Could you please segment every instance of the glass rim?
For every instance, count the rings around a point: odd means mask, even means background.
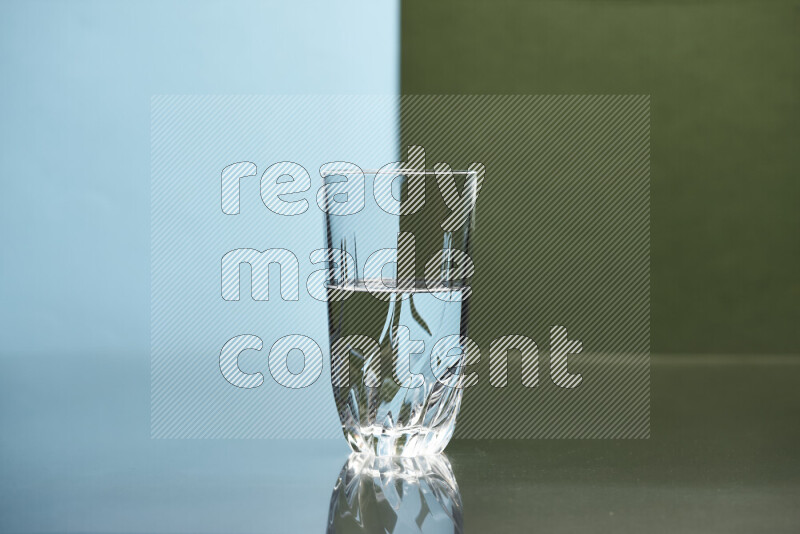
[[[361,173],[367,175],[389,174],[398,175],[436,175],[438,172],[444,174],[444,171],[439,171],[427,169],[422,170],[418,169],[406,169],[400,168],[398,169],[366,169],[354,170],[346,169],[326,171],[326,176],[347,175],[357,174]],[[469,170],[451,170],[450,173],[454,175],[476,175],[479,171]]]

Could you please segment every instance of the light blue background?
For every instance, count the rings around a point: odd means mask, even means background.
[[[0,35],[3,76],[0,92],[2,126],[3,210],[2,308],[3,354],[34,353],[84,354],[88,353],[141,354],[148,350],[150,118],[150,97],[155,94],[385,94],[398,92],[398,7],[395,2],[162,2],[53,2],[3,3]]]
[[[169,95],[152,99],[151,281],[152,437],[274,437],[343,439],[330,381],[326,303],[312,298],[307,287],[308,277],[325,266],[311,263],[310,252],[325,248],[323,214],[316,197],[323,183],[319,168],[330,161],[353,162],[368,170],[397,160],[399,98],[391,95],[290,95],[194,97]],[[251,265],[239,266],[239,301],[223,300],[221,293],[221,259],[229,252],[239,249],[257,250],[282,249],[294,255],[300,272],[296,281],[276,265],[269,267],[269,301],[251,298]],[[262,200],[259,182],[269,165],[284,161],[296,162],[309,172],[310,189],[282,196],[286,201],[307,201],[307,211],[291,216],[271,212]],[[282,349],[272,350],[273,345],[287,335],[302,335],[315,342],[322,354],[322,362],[307,353],[304,374],[314,382],[296,390],[283,386],[273,377],[281,374]],[[257,336],[263,343],[261,350],[242,351],[237,364],[247,374],[261,373],[264,381],[257,389],[238,388],[227,382],[220,372],[220,350],[229,340],[241,335]],[[247,160],[257,166],[256,174],[239,179],[240,212],[225,215],[221,208],[221,172],[228,165]],[[367,221],[358,239],[363,253],[367,236],[375,238],[377,224],[392,221],[395,229],[388,234],[396,239],[397,218],[375,216],[380,211],[372,195],[371,180],[364,180],[371,216]],[[292,351],[287,360],[295,373],[304,368],[300,351]],[[298,287],[298,300],[283,299],[281,285]],[[257,270],[252,275],[254,287],[265,281]],[[354,255],[363,264],[368,254]]]
[[[344,441],[154,441],[149,439],[150,103],[152,94],[389,94],[398,92],[398,1],[363,2],[5,2],[0,5],[0,136],[0,161],[3,169],[2,252],[0,375],[0,531],[280,531],[292,528],[323,530],[331,488],[348,451]],[[260,515],[265,498],[281,502],[286,516],[265,518]]]

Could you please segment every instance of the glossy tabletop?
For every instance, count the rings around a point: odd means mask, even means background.
[[[646,440],[454,440],[445,451],[455,480],[461,505],[459,523],[466,532],[791,532],[800,531],[800,388],[800,360],[792,356],[682,356],[653,356],[651,368],[651,438]],[[47,366],[31,361],[27,373],[5,373],[0,378],[0,406],[3,432],[0,443],[0,532],[325,532],[335,487],[349,452],[343,440],[293,441],[239,440],[150,440],[149,431],[148,367],[146,359],[102,359],[92,362],[94,373],[80,373],[72,360],[51,360]],[[403,527],[403,521],[376,513],[375,518]],[[370,502],[363,499],[361,513],[370,515]]]

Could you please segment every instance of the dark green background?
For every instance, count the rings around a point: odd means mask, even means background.
[[[666,353],[798,353],[800,241],[800,186],[800,127],[797,120],[800,89],[800,2],[591,2],[405,1],[402,6],[402,94],[651,94],[651,350]],[[498,227],[482,232],[477,239],[517,239],[527,231],[523,226],[510,233]],[[525,176],[488,176],[488,184],[521,179]],[[478,203],[479,213],[501,207]]]

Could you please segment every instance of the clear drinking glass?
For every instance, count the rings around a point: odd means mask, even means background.
[[[469,287],[473,267],[469,257],[475,202],[483,175],[483,167],[476,163],[467,171],[453,171],[438,163],[434,170],[385,168],[362,173],[359,169],[328,169],[338,182],[320,196],[326,207],[326,240],[329,251],[328,309],[333,392],[345,437],[353,450],[389,456],[414,456],[441,453],[454,431],[464,384]]]

